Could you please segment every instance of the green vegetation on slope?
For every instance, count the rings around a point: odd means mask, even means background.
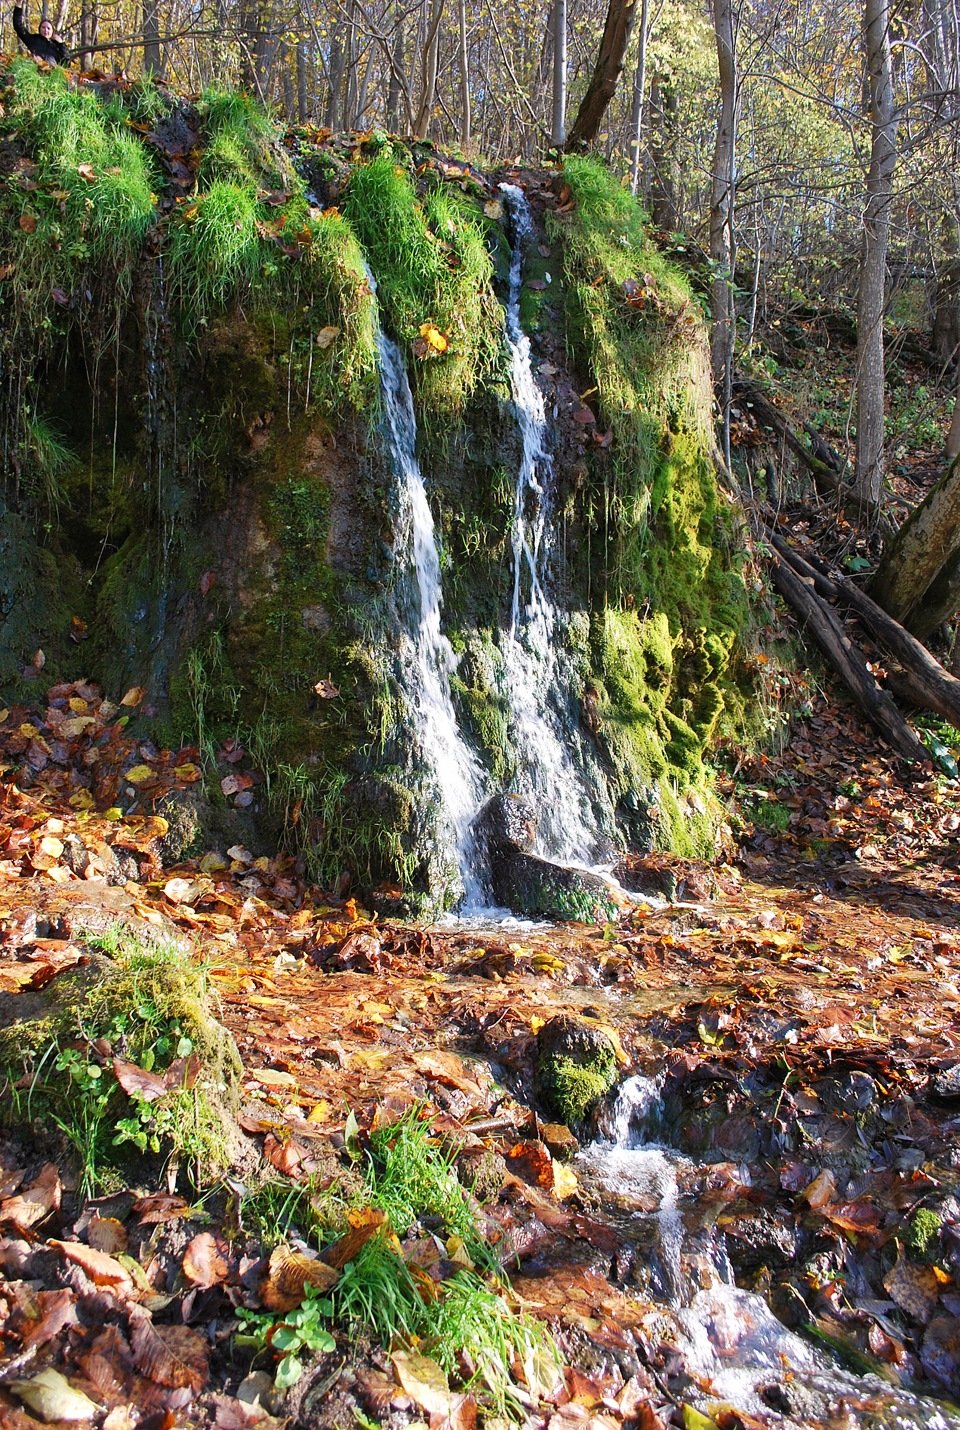
[[[733,689],[729,671],[738,636],[749,619],[746,591],[734,557],[737,540],[732,518],[717,487],[711,423],[711,388],[702,317],[686,283],[649,240],[645,216],[633,198],[596,159],[569,156],[563,171],[575,204],[572,213],[551,220],[563,256],[569,330],[573,346],[595,381],[603,420],[613,433],[609,458],[596,463],[589,501],[602,536],[603,577],[588,567],[582,580],[593,593],[589,659],[598,684],[598,711],[623,815],[641,841],[648,815],[633,819],[638,809],[655,810],[653,837],[683,853],[706,852],[712,841],[709,786],[702,760],[723,713],[725,692]]]

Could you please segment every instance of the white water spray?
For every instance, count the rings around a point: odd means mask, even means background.
[[[533,376],[529,341],[520,324],[520,302],[524,248],[533,231],[525,195],[519,187],[503,183],[501,188],[512,218],[513,246],[506,314],[507,341],[510,351],[511,387],[522,443],[522,454],[516,481],[513,526],[513,590],[510,628],[504,651],[513,740],[519,757],[518,792],[532,801],[538,813],[538,852],[563,862],[589,864],[595,859],[598,836],[586,783],[572,756],[573,721],[565,705],[570,699],[559,669],[563,622],[546,589],[551,540],[553,464],[547,445],[547,421],[543,397]]]
[[[475,867],[469,827],[483,797],[484,778],[481,766],[461,735],[451,697],[450,678],[456,666],[456,656],[441,627],[442,587],[434,524],[416,451],[416,424],[412,396],[402,353],[378,325],[377,334],[381,386],[391,458],[400,487],[401,521],[409,534],[410,564],[417,599],[405,656],[408,688],[424,755],[437,786],[441,804],[441,830],[459,866],[468,905],[483,901],[483,889]],[[368,274],[371,291],[375,292],[375,282]]]

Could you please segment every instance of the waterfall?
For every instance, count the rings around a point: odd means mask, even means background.
[[[512,393],[523,449],[516,480],[512,536],[513,558],[513,589],[510,627],[504,650],[511,731],[518,759],[517,792],[530,799],[538,812],[538,852],[564,862],[589,864],[595,860],[599,840],[589,790],[571,752],[574,730],[569,691],[562,667],[563,619],[549,594],[554,484],[553,460],[548,449],[546,408],[532,371],[530,343],[521,326],[520,311],[524,246],[534,232],[525,196],[519,187],[505,183],[500,186],[512,219],[513,239],[506,318]]]
[[[484,775],[459,728],[451,697],[450,678],[456,666],[456,656],[441,627],[442,591],[440,564],[433,520],[416,451],[417,430],[411,390],[402,353],[377,325],[380,378],[390,456],[399,485],[402,523],[408,536],[414,600],[404,659],[407,683],[423,754],[439,792],[441,834],[459,867],[469,905],[483,901],[483,883],[476,869],[469,825],[483,798]],[[368,275],[371,291],[376,292],[374,280]]]

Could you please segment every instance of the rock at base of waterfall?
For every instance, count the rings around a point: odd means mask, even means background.
[[[497,902],[522,916],[588,923],[613,921],[620,915],[622,901],[604,878],[587,870],[562,866],[537,856],[518,852],[491,852],[490,859],[492,889]]]
[[[612,1039],[598,1027],[583,1019],[566,1014],[550,1019],[539,1031],[536,1044],[535,1089],[540,1100],[567,1125],[580,1125],[591,1110],[616,1083],[618,1074],[617,1051]]]
[[[528,853],[534,848],[537,832],[537,819],[532,805],[521,796],[501,793],[488,800],[477,814],[473,824],[473,834],[479,846],[485,846],[491,860],[501,854],[515,852]]]

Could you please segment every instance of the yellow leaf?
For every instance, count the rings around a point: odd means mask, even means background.
[[[432,1416],[448,1417],[451,1409],[451,1396],[446,1374],[438,1363],[430,1358],[398,1350],[391,1356],[400,1385],[413,1400]]]
[[[200,779],[201,775],[201,770],[194,762],[187,762],[174,767],[174,774],[176,778],[185,782],[193,782]]]
[[[121,808],[116,806],[112,806],[105,811],[103,817],[108,820],[113,821],[119,821],[123,816],[123,812]]]
[[[156,773],[149,767],[141,764],[128,771],[125,777],[128,782],[135,785],[145,782],[154,778]]]
[[[579,1182],[573,1170],[564,1164],[553,1161],[553,1195],[561,1200],[573,1195],[579,1190]]]
[[[22,723],[19,728],[19,733],[22,738],[27,739],[33,739],[39,735],[39,729],[35,726],[29,723]]]
[[[146,692],[145,688],[137,686],[131,688],[125,693],[120,702],[121,706],[131,707],[135,707],[140,704],[143,699]]]
[[[317,344],[322,350],[330,347],[340,333],[340,327],[330,325],[323,328],[316,334],[316,340]]]
[[[419,331],[421,336],[430,349],[439,354],[444,353],[448,347],[448,339],[436,326],[432,320],[428,320],[420,325]]]
[[[532,1015],[529,1020],[529,1026],[531,1031],[535,1034],[539,1032],[545,1025],[546,1020],[537,1015]]]
[[[68,801],[71,807],[77,810],[88,810],[94,807],[95,803],[94,797],[88,789],[80,789],[73,794]]]
[[[57,859],[62,855],[64,847],[63,842],[58,838],[52,835],[48,835],[40,840],[40,848],[43,853]]]
[[[325,1124],[329,1119],[331,1112],[331,1106],[328,1100],[322,1098],[311,1110],[306,1119],[307,1122],[313,1124]]]

